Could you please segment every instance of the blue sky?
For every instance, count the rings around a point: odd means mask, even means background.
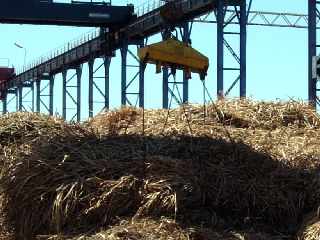
[[[307,100],[307,29],[289,29],[248,26],[247,95],[257,99],[264,99],[269,100],[293,98]],[[14,46],[15,41],[27,49],[27,63],[57,47],[62,46],[67,42],[93,29],[88,28],[18,25],[11,25],[1,24],[0,29],[1,34],[0,47],[0,58],[8,58],[11,65],[18,67],[24,64],[24,51]],[[216,90],[216,25],[199,23],[194,25],[192,35],[191,35],[193,47],[197,49],[209,57],[210,61],[210,67],[207,79],[207,87],[214,97]],[[307,0],[253,0],[252,10],[257,10],[282,12],[307,13]],[[162,88],[161,75],[155,75],[155,66],[148,66],[146,71],[145,98],[146,108],[161,108]],[[111,107],[120,107],[120,53],[117,51],[117,56],[112,60],[110,80],[110,101]],[[194,79],[190,80],[190,102],[202,103],[202,89],[200,81],[196,75]],[[82,92],[82,118],[86,119],[88,110],[87,77],[87,67],[85,64],[82,80],[83,85]],[[57,75],[55,83],[55,101],[54,110],[61,113],[61,76]],[[118,5],[129,3],[141,4],[142,0],[130,1],[117,1],[112,2]],[[225,84],[227,89],[233,78],[227,75]],[[161,40],[158,35],[149,39],[150,43]],[[231,95],[236,97],[239,88],[235,88]],[[134,74],[134,70],[129,70],[128,80]],[[9,104],[9,110],[13,110],[15,104]],[[6,65],[5,60],[0,60],[0,65]],[[96,106],[95,111],[99,111],[101,106]],[[232,64],[227,56],[226,62]],[[131,57],[129,63],[135,63]],[[96,74],[102,76],[103,72]],[[134,53],[136,48],[131,48]],[[181,73],[176,76],[181,78]],[[100,60],[96,60],[98,66]],[[97,97],[97,101],[102,100]]]

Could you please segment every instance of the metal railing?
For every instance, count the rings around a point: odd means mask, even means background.
[[[24,66],[20,67],[21,68],[16,69],[16,74],[20,74],[29,70],[48,61],[69,51],[93,39],[97,38],[100,34],[100,30],[101,29],[97,28],[95,29],[90,31],[84,34],[77,38],[68,42],[63,45],[52,50],[35,59]]]
[[[164,5],[165,3],[165,1],[161,0],[148,0],[137,6],[135,6],[135,10],[134,8],[135,13],[138,17],[143,15],[156,9]]]

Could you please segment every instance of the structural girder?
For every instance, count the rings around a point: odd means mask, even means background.
[[[248,11],[248,17],[247,26],[257,26],[276,27],[291,28],[308,29],[308,14],[289,13],[289,12],[285,13],[279,12],[257,11]],[[227,9],[226,13],[229,19],[233,19],[228,24],[239,24],[236,18],[232,17],[238,15],[236,11],[232,9]],[[194,22],[203,23],[217,23],[216,19],[210,20],[208,15],[195,19]],[[320,21],[318,19],[317,23]]]
[[[38,0],[29,1],[13,0],[2,0],[0,4],[0,23],[27,24],[54,25],[100,27],[107,27],[116,28],[124,25],[131,21],[133,17],[133,6],[112,6],[106,3],[96,3],[92,2],[80,3],[62,3],[54,2],[51,0],[46,1]]]

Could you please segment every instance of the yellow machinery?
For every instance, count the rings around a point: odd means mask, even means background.
[[[161,67],[167,67],[171,68],[172,72],[175,73],[176,69],[185,70],[189,79],[191,76],[191,72],[200,74],[200,80],[204,80],[209,66],[209,62],[208,58],[196,50],[191,47],[187,44],[172,38],[166,40],[158,43],[152,44],[142,48],[138,49],[138,56],[141,62],[155,64],[157,73],[161,73]]]

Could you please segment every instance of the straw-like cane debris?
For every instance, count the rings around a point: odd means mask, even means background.
[[[289,239],[299,235],[304,240],[316,239],[320,225],[316,223],[305,223],[303,217],[318,207],[320,199],[320,182],[319,178],[320,156],[319,142],[320,136],[320,117],[305,104],[293,101],[286,103],[270,103],[241,100],[237,101],[219,101],[215,104],[204,106],[186,105],[174,110],[145,110],[129,108],[103,113],[83,124],[69,124],[59,119],[31,113],[18,113],[2,116],[0,123],[1,174],[0,178],[1,196],[2,232],[6,232],[14,239],[32,239],[39,238],[64,239],[68,238],[91,239],[242,239]],[[300,235],[301,223],[306,226]]]

